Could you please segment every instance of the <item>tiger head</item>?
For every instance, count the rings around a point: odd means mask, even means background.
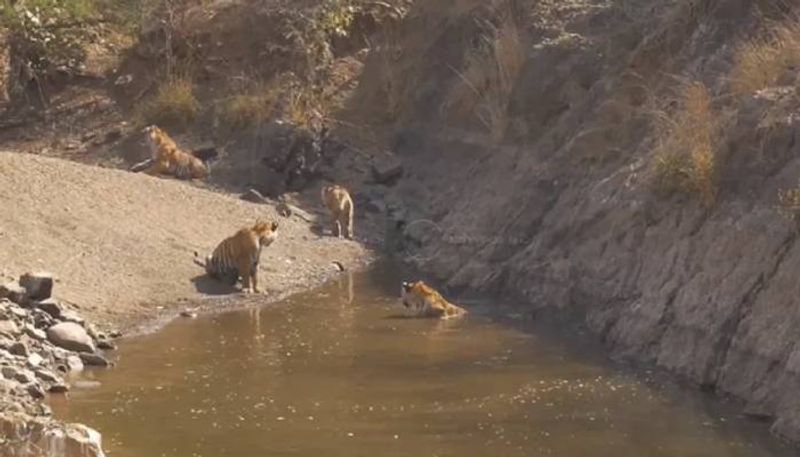
[[[268,246],[277,238],[278,232],[278,224],[276,221],[268,222],[257,220],[255,224],[251,227],[251,231],[255,234],[258,239],[261,246]]]
[[[440,293],[426,284],[422,281],[414,282],[402,282],[401,299],[403,305],[409,313],[418,317],[427,317],[446,318],[458,316],[467,313],[464,309],[450,303],[442,297]]]

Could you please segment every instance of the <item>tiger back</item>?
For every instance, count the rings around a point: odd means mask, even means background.
[[[401,293],[402,304],[416,317],[439,318],[444,319],[461,316],[467,313],[466,310],[449,302],[437,291],[426,284],[422,281],[418,281],[411,283],[403,282]]]

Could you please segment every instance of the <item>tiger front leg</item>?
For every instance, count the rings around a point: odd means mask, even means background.
[[[342,215],[340,222],[339,220],[339,225],[344,228],[344,234],[345,238],[349,239],[353,239],[354,234],[353,233],[353,224],[352,217],[346,213]]]
[[[338,217],[334,216],[332,219],[332,235],[338,238],[341,238],[341,226],[340,221]]]
[[[252,288],[253,292],[258,294],[262,292],[259,288],[258,285],[258,263],[256,263],[253,267],[251,273],[251,280]]]
[[[242,282],[242,293],[248,294],[252,292],[251,282],[253,275],[251,269],[251,265],[247,264],[243,264],[239,266],[239,270],[241,274]]]

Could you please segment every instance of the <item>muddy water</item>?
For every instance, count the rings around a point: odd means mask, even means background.
[[[724,407],[702,395],[648,381],[646,376],[613,369],[584,345],[559,341],[516,320],[498,318],[478,309],[465,320],[448,322],[396,318],[400,309],[395,298],[401,274],[389,265],[367,273],[345,276],[322,289],[258,309],[176,321],[161,332],[127,341],[120,350],[118,368],[85,373],[67,401],[54,402],[59,417],[91,424],[102,432],[110,457],[397,456],[722,457],[784,457],[794,453],[767,439],[762,428],[726,413]]]

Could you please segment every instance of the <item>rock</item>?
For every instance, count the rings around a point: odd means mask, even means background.
[[[15,322],[11,320],[0,320],[0,334],[4,334],[10,336],[14,336],[19,334],[19,329]]]
[[[56,383],[62,381],[57,375],[52,372],[48,370],[43,369],[39,369],[35,370],[34,374],[38,378],[46,382],[51,383]]]
[[[66,366],[70,372],[78,372],[83,371],[84,365],[80,357],[76,355],[69,355],[66,360]]]
[[[85,322],[85,319],[77,313],[73,311],[69,310],[62,310],[60,320],[64,322],[69,322],[78,324],[83,326]]]
[[[287,218],[291,217],[293,213],[291,207],[287,204],[285,202],[281,202],[277,205],[276,206],[276,210],[280,216]]]
[[[106,133],[103,142],[106,143],[112,142],[117,140],[121,138],[122,136],[122,130],[119,128],[113,128],[107,132]]]
[[[63,322],[50,327],[47,331],[47,337],[50,342],[62,348],[73,351],[93,353],[95,350],[94,342],[83,327],[76,323],[72,322]]]
[[[9,353],[19,356],[26,357],[29,355],[29,351],[27,345],[21,342],[17,341],[8,349]]]
[[[32,314],[35,328],[44,329],[48,328],[53,325],[57,323],[57,321],[47,313],[43,311],[38,309],[34,309]]]
[[[189,318],[196,318],[197,316],[197,312],[190,310],[187,309],[180,312],[180,316],[182,317]]]
[[[33,353],[28,356],[27,362],[27,366],[32,369],[35,369],[39,367],[44,361],[44,359],[40,354],[36,353]]]
[[[345,271],[345,268],[343,264],[337,261],[332,262],[332,263],[337,270],[337,271],[341,272]]]
[[[99,339],[96,344],[98,349],[107,350],[116,350],[117,346],[112,342],[106,339]]]
[[[99,333],[94,325],[90,323],[84,323],[84,328],[86,329],[87,333],[92,339],[96,340],[100,339],[100,333]]]
[[[109,333],[109,336],[112,338],[119,338],[123,336],[122,332],[117,330],[118,331],[113,331]]]
[[[68,392],[69,391],[69,387],[66,383],[56,382],[52,384],[48,390],[49,393],[54,394],[63,394]]]
[[[110,365],[107,359],[101,355],[96,353],[89,353],[83,352],[79,354],[79,355],[82,362],[87,366],[91,366],[106,367]]]
[[[35,305],[37,308],[43,311],[53,318],[58,319],[61,317],[62,309],[61,305],[57,301],[53,299],[48,299],[37,302]]]
[[[218,149],[214,146],[210,144],[205,144],[191,151],[192,155],[204,162],[210,162],[214,161],[219,158],[220,153]]]
[[[2,374],[3,378],[10,380],[14,380],[15,379],[18,372],[18,369],[14,367],[8,366],[2,366],[4,367],[0,367],[0,374]]]
[[[23,309],[18,306],[11,306],[8,310],[12,317],[16,318],[17,320],[21,320],[25,319],[29,317],[29,313],[24,309]]]
[[[45,398],[45,392],[42,387],[42,386],[37,383],[30,383],[26,388],[29,395],[35,399],[39,400]]]
[[[263,204],[268,203],[268,201],[260,192],[256,190],[251,188],[249,189],[240,196],[241,199],[249,202]]]
[[[143,171],[148,168],[152,165],[154,161],[151,157],[141,162],[134,164],[129,170],[134,173],[137,173]]]
[[[393,183],[403,175],[403,166],[400,160],[393,156],[387,155],[387,156],[375,159],[371,165],[373,178],[376,183],[388,185]]]
[[[19,280],[19,284],[24,288],[29,298],[35,300],[42,300],[50,298],[52,293],[54,281],[52,274],[45,272],[38,272],[34,273],[27,273],[22,275]]]
[[[47,339],[46,333],[42,330],[28,324],[24,329],[25,333],[32,338],[39,341],[43,341]]]
[[[30,372],[26,370],[18,370],[13,379],[22,384],[27,384],[31,383],[35,381],[34,375]]]
[[[24,288],[16,282],[10,282],[0,286],[0,298],[7,298],[13,302],[18,304],[23,305],[27,302],[27,297],[25,288]]]

